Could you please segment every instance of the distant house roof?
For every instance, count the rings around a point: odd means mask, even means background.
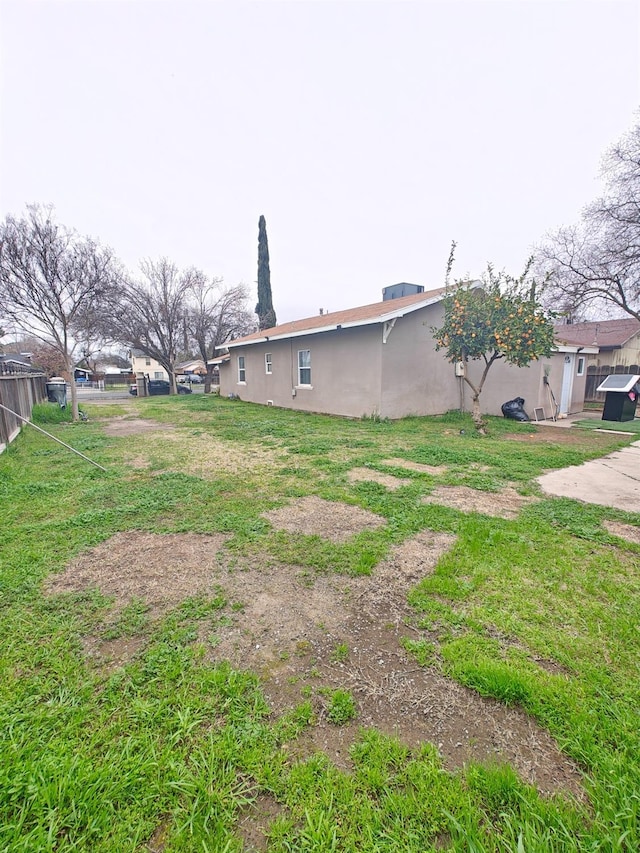
[[[5,353],[0,356],[0,369],[4,372],[29,373],[41,373],[42,371],[31,363],[31,354],[25,354]]]
[[[205,362],[200,358],[195,358],[197,359],[192,359],[181,362],[175,365],[176,372],[188,371],[205,370],[206,368]]]
[[[567,324],[560,324],[555,326],[555,337],[557,341],[574,346],[596,346],[601,350],[609,350],[621,348],[632,338],[640,332],[640,322],[634,318],[626,318],[594,322],[587,322]]]
[[[212,365],[220,365],[224,363],[229,362],[231,357],[228,353],[226,353],[214,358],[208,360],[207,364]]]
[[[441,301],[445,294],[445,287],[437,289],[355,308],[316,315],[312,317],[294,321],[256,332],[221,345],[216,349],[231,348],[263,342],[307,335],[336,330],[386,322]]]

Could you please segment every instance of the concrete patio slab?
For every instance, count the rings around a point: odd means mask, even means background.
[[[628,447],[596,460],[592,460],[582,464],[550,472],[537,478],[544,492],[552,495],[572,498],[590,503],[617,508],[629,512],[640,512],[640,440]]]

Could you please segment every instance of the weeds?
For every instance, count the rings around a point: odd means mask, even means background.
[[[639,849],[640,746],[637,615],[640,605],[637,547],[609,535],[602,525],[606,518],[639,525],[640,516],[564,500],[545,499],[525,508],[514,521],[473,516],[445,507],[418,503],[426,485],[461,481],[490,492],[510,482],[535,493],[534,478],[546,469],[581,462],[625,445],[634,438],[582,430],[558,443],[536,441],[538,427],[491,419],[491,440],[476,440],[467,419],[454,413],[431,419],[408,418],[396,423],[328,418],[197,395],[183,400],[131,401],[147,418],[223,442],[228,449],[250,456],[258,442],[279,453],[275,463],[219,472],[175,451],[182,442],[164,440],[160,428],[150,449],[146,435],[105,439],[98,407],[87,406],[92,420],[78,427],[47,421],[61,438],[70,430],[110,471],[99,474],[37,433],[25,431],[0,458],[3,521],[0,537],[0,850],[117,853],[147,849],[242,851],[239,818],[263,795],[279,808],[265,828],[266,850],[377,853],[447,851],[630,851]],[[337,726],[359,719],[355,698],[347,691],[301,686],[300,705],[280,717],[268,707],[257,675],[205,659],[199,633],[228,623],[237,606],[216,589],[179,603],[160,620],[151,620],[143,602],[133,602],[105,629],[111,603],[96,591],[45,597],[41,583],[78,554],[122,531],[228,532],[227,554],[237,559],[296,564],[312,583],[318,573],[352,574],[372,572],[392,547],[426,528],[456,533],[458,543],[408,595],[416,615],[416,632],[403,643],[421,666],[429,666],[500,702],[522,706],[585,772],[586,805],[560,796],[543,798],[508,767],[471,766],[450,773],[432,743],[413,750],[375,730],[363,730],[351,750],[352,773],[341,773],[322,753],[299,757],[295,742],[318,723],[312,707],[320,696],[327,719]],[[260,514],[292,496],[314,495],[371,509],[385,519],[382,527],[339,544],[275,531]],[[346,482],[351,467],[380,466],[391,457],[445,467],[438,475],[407,474],[412,484],[396,492]],[[104,672],[85,659],[82,640],[92,634],[101,638],[143,637],[145,649],[129,664]],[[337,642],[331,659],[348,667],[351,649]],[[153,454],[153,469],[132,468],[133,455]],[[303,658],[313,650],[301,639],[292,656]],[[314,664],[309,675],[322,685],[322,671]]]

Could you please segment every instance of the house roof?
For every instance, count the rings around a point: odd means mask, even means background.
[[[555,326],[555,337],[557,341],[574,346],[595,346],[603,350],[608,350],[620,348],[625,345],[628,341],[640,332],[640,322],[633,317],[595,322],[587,322],[568,324],[560,324]]]
[[[30,360],[30,355],[8,353],[0,354],[0,366],[4,371],[26,373],[42,373],[41,369],[33,365]]]
[[[441,301],[445,293],[445,287],[341,311],[325,313],[279,325],[269,329],[262,330],[226,343],[218,347],[218,349],[249,345],[262,342],[332,331],[338,328],[349,328],[386,322]]]

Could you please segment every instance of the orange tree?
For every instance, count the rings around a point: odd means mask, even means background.
[[[462,363],[462,377],[472,392],[472,417],[477,430],[485,435],[485,425],[481,417],[480,396],[490,368],[499,358],[518,367],[527,366],[531,361],[550,355],[554,345],[553,324],[550,316],[536,299],[534,280],[528,280],[531,260],[521,277],[516,280],[502,272],[496,273],[490,264],[481,282],[457,282],[449,288],[444,299],[444,322],[439,328],[432,328],[438,350],[444,350],[448,361]],[[479,379],[470,377],[467,366],[471,359],[485,363]],[[449,262],[449,271],[453,260],[453,250]]]

